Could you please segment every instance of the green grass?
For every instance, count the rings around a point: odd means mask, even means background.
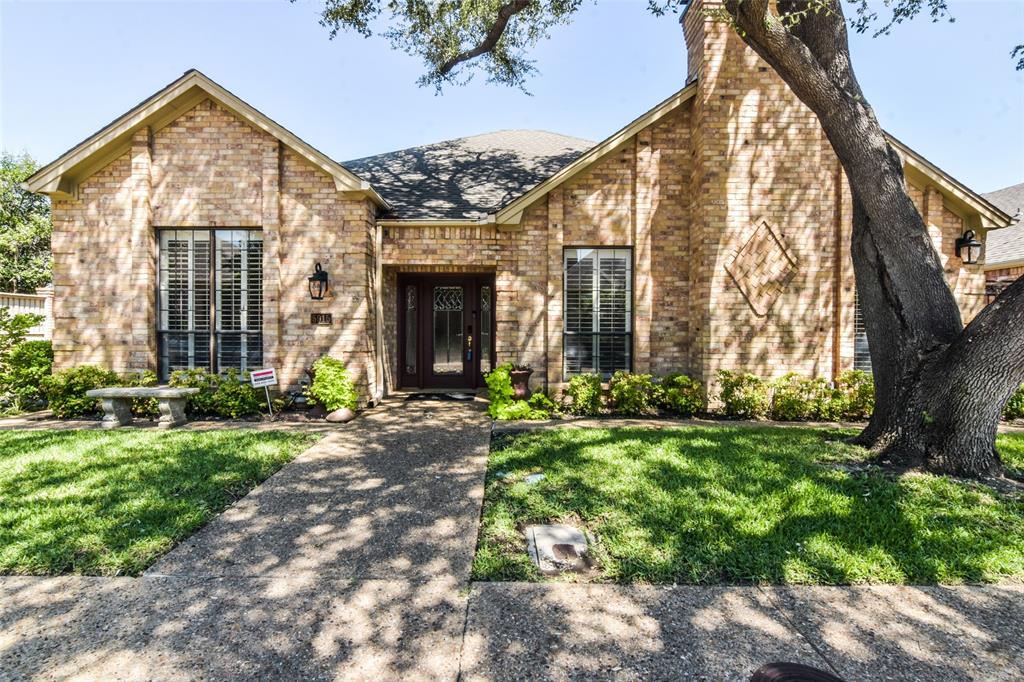
[[[157,558],[308,447],[317,437],[306,434],[237,430],[157,432],[152,430],[96,431],[0,431],[0,574],[35,574],[138,575]]]
[[[798,428],[717,426],[664,429],[554,429],[501,438],[492,445],[481,530],[473,574],[477,580],[541,580],[526,556],[522,530],[526,524],[564,521],[583,525],[595,535],[600,580],[627,582],[721,584],[961,583],[1024,579],[1024,496],[999,494],[984,486],[921,473],[897,477],[877,471],[850,473],[834,465],[864,459],[866,451],[840,442],[843,432]],[[1004,435],[997,442],[1007,464],[1019,468],[1024,464],[1024,437]],[[547,478],[529,487],[522,477],[542,470]]]

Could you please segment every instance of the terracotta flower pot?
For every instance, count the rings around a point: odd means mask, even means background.
[[[510,372],[511,381],[515,398],[519,400],[529,400],[531,393],[529,386],[529,379],[533,372],[531,368],[530,370],[514,370]]]

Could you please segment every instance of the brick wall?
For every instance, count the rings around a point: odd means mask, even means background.
[[[223,228],[240,227],[261,228],[264,240],[264,364],[278,367],[283,386],[294,385],[316,358],[326,353],[348,362],[365,398],[375,393],[373,278],[374,274],[374,208],[367,199],[348,197],[337,191],[334,179],[282,145],[270,135],[253,128],[211,100],[205,100],[162,129],[138,131],[130,151],[80,184],[79,198],[54,200],[55,316],[55,361],[58,368],[91,363],[122,370],[156,368],[155,301],[155,229],[167,227]],[[331,275],[331,292],[325,301],[310,301],[306,280],[318,260]],[[331,312],[333,326],[311,326],[310,313]]]

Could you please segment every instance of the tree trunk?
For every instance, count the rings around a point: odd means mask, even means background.
[[[855,439],[892,461],[964,476],[990,476],[1002,471],[994,443],[1001,408],[1024,379],[1024,278],[1015,283],[965,329],[925,223],[907,191],[901,160],[891,147],[857,83],[850,61],[845,20],[839,0],[831,0],[828,11],[802,13],[796,22],[783,22],[767,0],[726,0],[725,7],[746,43],[768,62],[797,95],[817,116],[846,173],[853,197],[853,228],[851,248],[858,294],[864,311],[876,389],[876,406],[868,427]],[[777,0],[780,15],[802,12],[809,7],[807,0]]]

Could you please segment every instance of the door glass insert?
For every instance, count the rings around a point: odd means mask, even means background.
[[[433,373],[437,375],[457,375],[463,373],[463,359],[462,355],[463,339],[463,306],[464,292],[461,286],[440,286],[433,289]]]
[[[490,356],[491,342],[492,306],[490,286],[482,286],[480,290],[480,336],[479,351],[482,372],[491,370],[491,360]]]
[[[405,342],[405,374],[415,374],[417,370],[417,336],[418,332],[417,323],[417,286],[407,284],[405,292],[405,331],[406,335]]]

